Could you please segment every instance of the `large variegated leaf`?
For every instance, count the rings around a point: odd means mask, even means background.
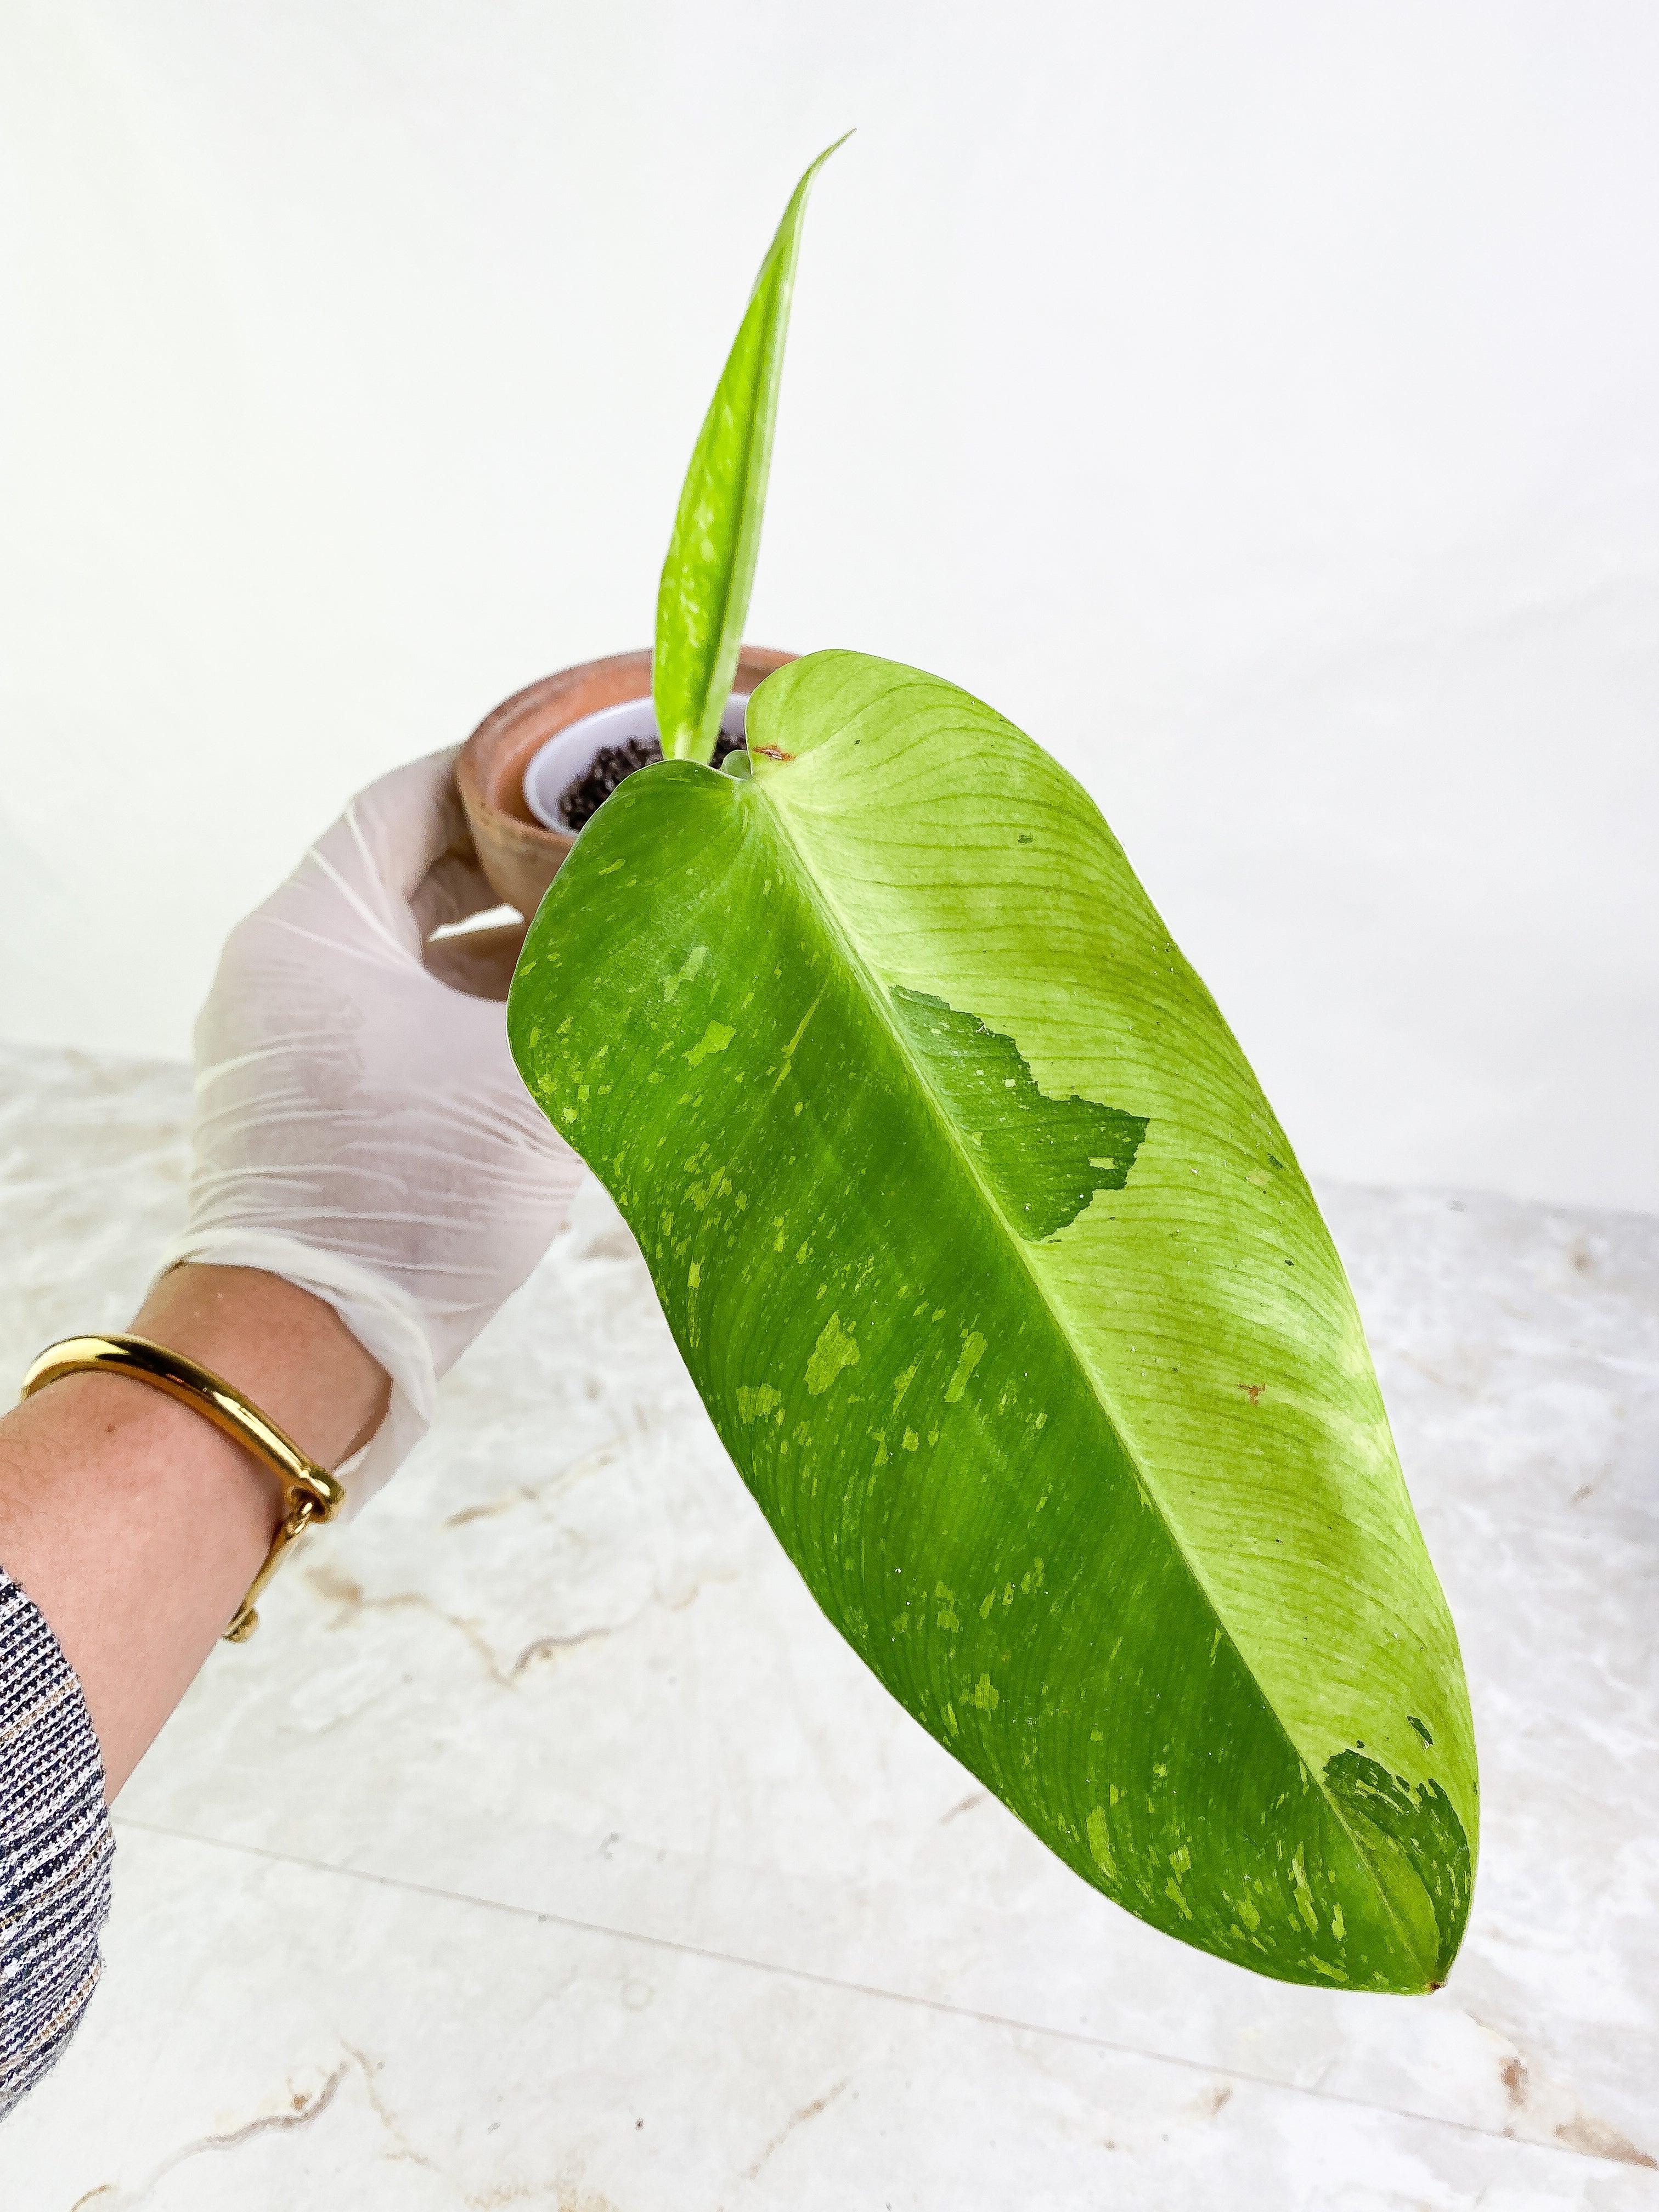
[[[659,584],[653,665],[653,696],[665,755],[710,761],[737,664],[758,552],[795,272],[807,199],[814,178],[844,138],[823,150],[802,174],[759,270],[743,320],[699,434],[685,480]]]
[[[510,1002],[513,1047],[533,1093],[613,1193],[643,1248],[670,1323],[727,1449],[825,1613],[898,1699],[1079,1874],[1127,1908],[1192,1944],[1286,1980],[1417,1991],[1443,1980],[1467,1918],[1478,1827],[1474,1746],[1455,1633],[1410,1507],[1349,1285],[1293,1153],[1234,1039],[1085,793],[1030,740],[963,691],[915,671],[848,653],[819,653],[772,676],[752,702],[749,781],[672,761],[628,780],[585,830],[537,918]]]

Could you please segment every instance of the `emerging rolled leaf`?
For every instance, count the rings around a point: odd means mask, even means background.
[[[738,655],[758,550],[800,231],[811,181],[844,138],[822,152],[801,177],[758,273],[747,308],[699,435],[686,477],[659,585],[652,676],[653,702],[665,756],[711,761]]]
[[[1232,1035],[1166,931],[1087,794],[1011,724],[950,684],[893,664],[832,652],[786,666],[754,696],[748,781],[671,761],[627,781],[586,830],[535,921],[508,1011],[518,1065],[551,1117],[612,1191],[643,1248],[670,1323],[725,1444],[825,1613],[896,1698],[1081,1875],[1141,1917],[1208,1951],[1288,1981],[1412,1992],[1442,1982],[1467,1919],[1478,1833],[1475,1749],[1455,1632],[1411,1510],[1351,1291],[1304,1178]]]

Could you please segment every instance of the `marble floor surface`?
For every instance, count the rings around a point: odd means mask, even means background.
[[[678,1361],[626,1230],[592,1184],[568,1235],[447,1382],[438,1429],[359,1522],[319,1534],[272,1592],[253,1643],[219,1650],[122,1801],[107,1973],[76,2045],[0,2135],[0,2212],[695,2212],[1333,2208],[1333,2212],[1659,2207],[1659,1714],[1655,1663],[1659,1498],[1659,1220],[1438,1194],[1328,1188],[1322,1194],[1364,1311],[1416,1503],[1462,1634],[1483,1761],[1484,1853],[1468,1936],[1445,1992],[1421,2001],[1291,1989],[1252,1978],[1153,1934],[1077,1881],[886,1697],[818,1614],[724,1456]],[[181,1203],[189,1081],[182,1068],[0,1049],[0,1376],[58,1334],[124,1322]]]

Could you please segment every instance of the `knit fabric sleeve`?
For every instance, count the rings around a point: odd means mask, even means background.
[[[105,1805],[103,1763],[80,1685],[48,1626],[17,1584],[0,1567],[0,2119],[52,2068],[76,2031],[102,1968],[97,1942],[108,1910],[113,1837]]]

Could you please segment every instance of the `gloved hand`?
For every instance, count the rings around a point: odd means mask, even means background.
[[[526,1279],[560,1227],[585,1170],[525,1090],[508,1052],[502,1000],[511,963],[502,963],[489,998],[476,972],[458,989],[429,971],[422,955],[432,930],[497,903],[479,872],[453,781],[453,750],[395,770],[360,793],[279,889],[231,933],[195,1034],[196,1103],[188,1228],[166,1253],[163,1269],[186,1261],[257,1267],[285,1278],[328,1303],[392,1378],[390,1409],[373,1440],[339,1471],[353,1515],[394,1470],[432,1419],[437,1382],[509,1294]]]

